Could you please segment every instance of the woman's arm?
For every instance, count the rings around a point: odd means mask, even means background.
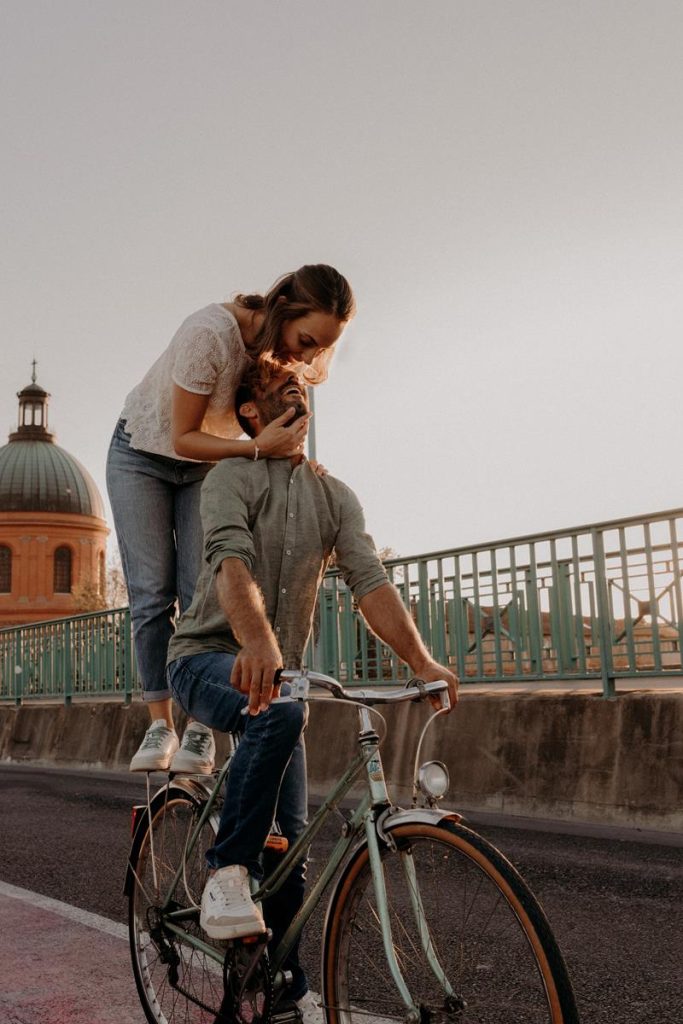
[[[202,431],[201,427],[211,395],[191,393],[173,383],[172,408],[172,437],[174,450],[181,457],[210,462],[216,462],[226,458],[239,457],[253,458],[255,451],[255,439],[227,439]],[[303,416],[290,427],[285,426],[294,414],[294,410],[290,409],[273,421],[258,435],[258,449],[265,456],[281,458],[296,454],[305,436],[308,418]]]
[[[254,457],[254,440],[225,439],[202,431],[201,426],[209,403],[210,395],[191,393],[173,383],[172,410],[172,434],[173,446],[178,456],[203,461],[214,462],[235,456]]]

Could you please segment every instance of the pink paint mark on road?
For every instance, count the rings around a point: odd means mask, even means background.
[[[0,933],[0,1021],[4,1024],[143,1024],[145,1018],[135,989],[127,942],[123,939],[69,918],[52,910],[33,905],[27,899],[10,897],[0,893],[0,919],[3,923]]]

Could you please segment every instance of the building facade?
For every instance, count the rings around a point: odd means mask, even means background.
[[[106,580],[106,542],[109,531],[105,520],[102,499],[90,474],[74,457],[56,444],[48,428],[48,393],[36,383],[35,360],[31,383],[18,393],[19,405],[17,430],[9,435],[9,443],[0,449],[0,628],[73,615],[104,603]]]

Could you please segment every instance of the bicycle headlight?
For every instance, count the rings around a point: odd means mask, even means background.
[[[420,766],[418,774],[418,785],[423,794],[430,799],[437,800],[441,799],[447,792],[449,785],[449,774],[446,765],[439,761],[429,761]]]

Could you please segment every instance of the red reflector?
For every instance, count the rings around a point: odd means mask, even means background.
[[[289,842],[287,838],[283,836],[270,833],[265,844],[266,848],[274,850],[284,854],[289,849]]]

